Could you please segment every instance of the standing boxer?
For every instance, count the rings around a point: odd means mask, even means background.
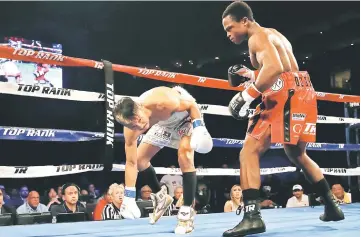
[[[249,52],[252,64],[259,71],[252,71],[241,65],[232,66],[229,70],[229,81],[231,85],[236,87],[247,81],[252,82],[248,88],[234,96],[229,105],[229,109],[233,117],[239,120],[247,119],[249,114],[247,110],[255,99],[262,96],[262,103],[257,106],[255,114],[250,120],[244,145],[240,153],[240,175],[245,207],[243,220],[232,229],[225,232],[222,236],[242,236],[265,232],[266,228],[261,216],[259,199],[260,177],[259,159],[269,148],[271,143],[283,143],[285,151],[289,159],[303,171],[308,181],[314,184],[317,190],[324,200],[325,206],[324,214],[319,217],[323,221],[338,221],[344,219],[344,215],[335,202],[329,186],[317,164],[306,154],[306,142],[315,142],[316,134],[317,108],[316,95],[307,72],[300,72],[289,41],[275,29],[261,27],[254,19],[252,10],[246,3],[238,1],[229,5],[223,13],[222,22],[228,38],[235,44],[239,44],[248,39]]]
[[[123,207],[122,216],[131,219],[140,217],[140,212],[135,201],[135,187],[138,170],[140,171],[140,175],[146,180],[154,193],[156,193],[151,195],[154,207],[153,213],[150,217],[150,223],[155,223],[164,213],[173,202],[173,198],[168,194],[165,186],[162,187],[158,181],[155,171],[150,162],[154,155],[164,147],[168,147],[178,149],[178,159],[179,165],[183,174],[184,196],[184,204],[179,210],[178,217],[178,223],[175,229],[175,234],[184,234],[193,231],[195,212],[192,206],[195,197],[196,187],[196,171],[194,165],[194,151],[201,153],[206,153],[210,152],[213,146],[213,141],[205,126],[202,116],[195,99],[185,90],[180,87],[169,88],[167,87],[156,87],[142,94],[137,101],[127,97],[122,98],[116,105],[114,109],[114,116],[116,120],[124,126],[125,149],[126,155],[125,178],[125,195],[123,203]],[[137,140],[139,136],[149,130],[143,138],[139,146],[137,148]]]

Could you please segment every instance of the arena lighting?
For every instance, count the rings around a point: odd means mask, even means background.
[[[352,46],[355,44],[351,43],[351,47]]]
[[[216,60],[219,60],[219,57],[215,57]]]
[[[323,34],[322,30],[320,33],[321,34]]]
[[[307,59],[308,59],[308,56],[304,57]]]
[[[189,64],[193,65],[194,64],[192,60],[189,60]]]

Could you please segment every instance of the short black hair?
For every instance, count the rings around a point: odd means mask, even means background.
[[[235,1],[228,6],[223,13],[222,18],[222,19],[228,16],[230,16],[234,21],[238,22],[245,17],[247,17],[250,21],[254,21],[253,13],[251,8],[250,8],[248,4],[242,1]]]
[[[124,97],[120,99],[116,104],[113,111],[113,115],[116,119],[119,118],[125,121],[126,122],[133,119],[138,109],[138,105],[132,98],[128,97]]]

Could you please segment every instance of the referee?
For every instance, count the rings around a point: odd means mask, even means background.
[[[109,193],[111,196],[112,202],[104,207],[102,214],[102,219],[105,220],[109,220],[124,219],[121,214],[120,212],[120,208],[122,204],[124,195],[124,186],[116,183],[113,183],[109,188]]]

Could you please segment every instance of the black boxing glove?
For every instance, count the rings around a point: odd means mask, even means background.
[[[255,86],[253,82],[247,89],[242,92],[237,93],[232,99],[229,104],[228,109],[229,107],[229,111],[233,118],[237,119],[238,120],[243,120],[247,119],[250,113],[249,110],[251,104],[257,97],[261,95],[261,94]]]
[[[239,64],[229,67],[228,72],[228,81],[231,87],[237,87],[244,83],[248,81],[254,82],[256,77],[255,72],[256,71],[251,70],[243,65]]]

